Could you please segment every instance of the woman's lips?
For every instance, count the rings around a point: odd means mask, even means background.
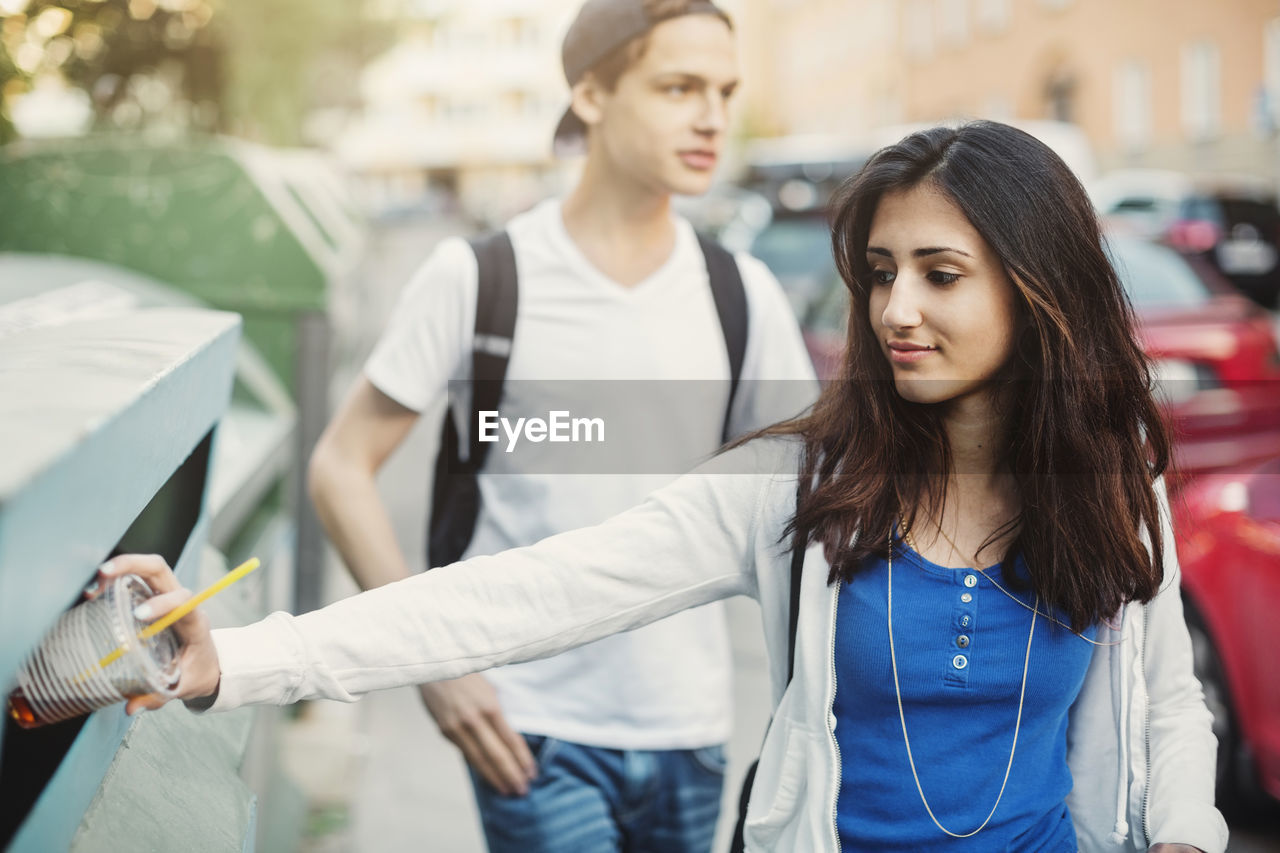
[[[904,364],[918,362],[938,351],[936,347],[926,347],[914,344],[901,344],[889,343],[888,348],[891,361]]]
[[[716,165],[717,156],[714,152],[702,151],[683,151],[678,154],[686,166],[701,171],[711,170]]]

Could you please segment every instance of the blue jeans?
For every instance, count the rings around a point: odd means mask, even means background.
[[[719,745],[694,750],[628,751],[592,747],[541,736],[524,735],[538,764],[538,775],[526,796],[504,797],[472,771],[471,776],[490,853],[690,853],[707,853],[711,849],[719,811],[725,771],[724,747]]]

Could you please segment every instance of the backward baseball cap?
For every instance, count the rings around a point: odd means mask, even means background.
[[[645,34],[663,21],[694,14],[711,14],[728,20],[727,14],[710,0],[695,0],[675,14],[650,16],[644,0],[587,0],[569,28],[562,45],[562,63],[566,79],[572,89],[587,73],[616,49]],[[586,135],[587,127],[569,105],[554,132],[553,143],[556,152],[572,148]]]

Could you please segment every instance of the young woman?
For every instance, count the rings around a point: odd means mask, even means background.
[[[1031,136],[998,123],[920,132],[878,153],[847,187],[834,221],[835,257],[852,296],[844,381],[831,384],[810,414],[733,448],[630,511],[599,526],[553,537],[537,545],[438,569],[299,617],[278,613],[251,627],[210,632],[199,616],[180,623],[186,644],[180,696],[208,698],[213,709],[317,697],[350,700],[370,690],[458,676],[502,663],[544,656],[719,598],[746,593],[761,600],[776,705],[747,811],[747,850],[1225,850],[1226,827],[1213,805],[1214,737],[1192,668],[1162,474],[1168,462],[1168,437],[1150,395],[1147,364],[1131,333],[1132,318],[1085,194],[1061,160]],[[114,559],[109,572],[137,571],[163,593],[151,608],[158,617],[185,595],[159,560],[131,557]],[[787,679],[790,551],[796,531],[808,531],[792,677]]]

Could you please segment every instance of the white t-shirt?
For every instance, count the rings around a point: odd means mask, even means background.
[[[526,445],[520,454],[505,454],[502,443],[491,445],[479,483],[483,503],[467,556],[494,553],[598,522],[629,508],[719,447],[728,395],[728,355],[700,247],[690,223],[677,217],[674,251],[659,270],[630,288],[611,280],[588,261],[567,234],[558,200],[550,200],[513,219],[508,226],[520,280],[516,327],[500,411],[503,417],[548,413],[548,391],[571,398],[589,388],[622,387],[644,403],[628,410],[628,429],[666,446],[688,464],[676,471],[671,461],[622,473],[566,473],[538,453],[567,452],[550,444]],[[674,749],[699,747],[727,741],[731,725],[731,657],[722,604],[712,604],[543,660],[505,667],[489,673],[509,722],[519,731],[614,749]],[[463,239],[444,240],[409,282],[364,372],[374,386],[404,406],[419,411],[452,390],[460,434],[467,436],[465,383],[470,377],[477,289],[476,257]],[[737,257],[748,304],[748,338],[730,428],[736,435],[795,415],[816,397],[816,381],[788,300],[764,264],[745,254]],[[695,388],[701,404],[684,405]]]

